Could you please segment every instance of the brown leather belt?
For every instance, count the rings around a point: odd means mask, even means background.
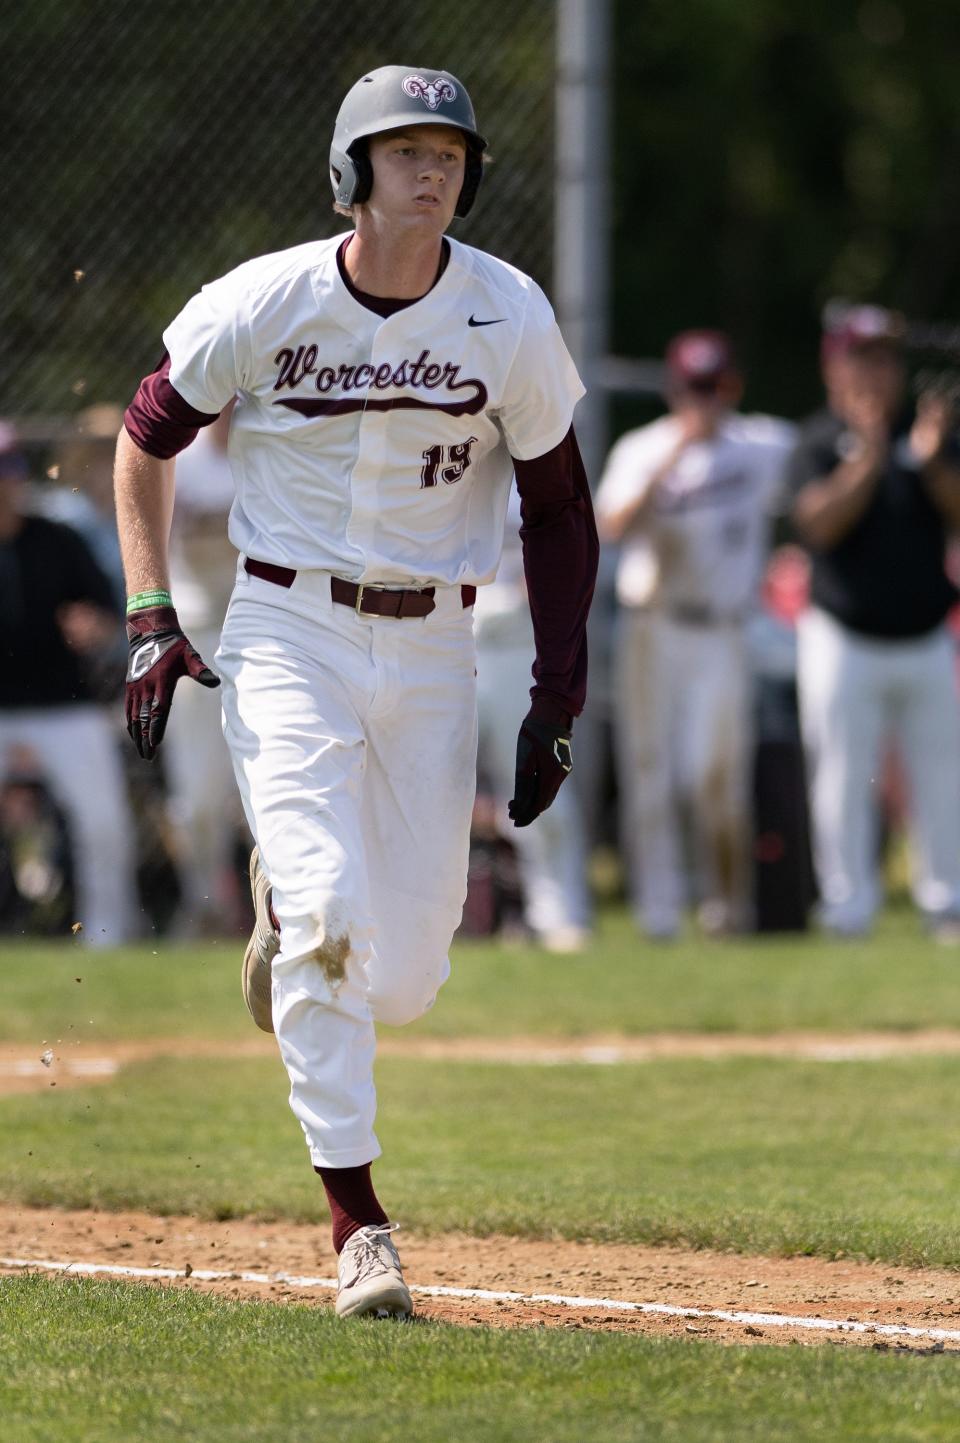
[[[368,584],[359,584],[332,575],[331,580],[331,596],[335,602],[352,607],[360,615],[373,615],[393,618],[424,617],[435,609],[435,587],[429,587],[418,590],[396,590]],[[285,588],[290,588],[298,573],[294,569],[246,558],[243,566],[247,573]],[[463,584],[460,589],[463,608],[474,605],[476,597],[476,587]]]

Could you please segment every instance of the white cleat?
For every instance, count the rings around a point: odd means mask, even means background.
[[[390,1236],[396,1224],[364,1226],[350,1237],[341,1251],[338,1263],[338,1288],[335,1313],[342,1318],[366,1315],[408,1317],[413,1311],[411,1296],[404,1282],[399,1257]]]
[[[271,916],[272,888],[260,864],[258,847],[254,847],[250,860],[250,881],[256,920],[244,957],[242,972],[242,990],[246,1005],[257,1026],[266,1032],[273,1033],[272,1004],[272,962],[280,948],[280,936]]]

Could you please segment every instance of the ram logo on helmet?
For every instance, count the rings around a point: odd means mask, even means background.
[[[457,97],[457,91],[452,82],[445,78],[429,81],[418,75],[409,75],[402,82],[402,90],[412,98],[423,100],[431,111],[436,111],[441,103],[454,101]]]

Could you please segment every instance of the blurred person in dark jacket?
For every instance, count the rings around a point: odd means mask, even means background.
[[[91,696],[83,662],[84,654],[109,643],[119,621],[111,585],[79,535],[68,526],[27,511],[27,467],[11,427],[0,422],[0,777],[7,775],[30,755],[66,820],[71,841],[77,908],[83,938],[96,946],[119,943],[133,935],[135,918],[132,832],[121,760],[108,716]]]
[[[879,902],[877,801],[883,743],[895,736],[910,786],[914,897],[932,932],[942,940],[960,940],[960,721],[952,646],[945,620],[958,596],[944,569],[948,541],[960,527],[960,456],[949,402],[929,395],[912,408],[906,402],[906,373],[895,316],[879,307],[857,306],[842,312],[825,332],[821,356],[828,406],[806,424],[789,467],[794,523],[811,556],[811,606],[800,620],[798,674],[803,729],[811,770],[811,805],[823,924],[839,934],[856,935],[868,931]]]

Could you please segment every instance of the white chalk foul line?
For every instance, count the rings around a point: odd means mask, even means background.
[[[611,1311],[629,1314],[727,1322],[747,1326],[873,1335],[960,1343],[960,1329],[910,1327],[902,1324],[870,1324],[847,1320],[689,1307],[584,1296],[436,1286],[410,1285],[410,1292],[419,1296],[489,1302],[540,1304]],[[72,1275],[103,1274],[131,1278],[212,1281],[232,1281],[259,1284],[284,1284],[295,1287],[337,1290],[336,1279],[291,1274],[201,1269],[178,1269],[16,1258],[0,1258],[0,1268],[57,1272]]]

